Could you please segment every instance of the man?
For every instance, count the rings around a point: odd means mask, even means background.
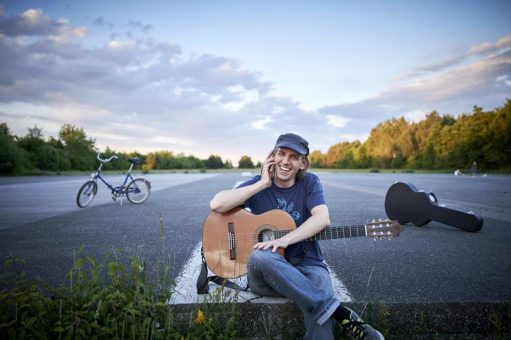
[[[355,312],[341,305],[334,293],[329,272],[324,263],[318,241],[304,241],[330,225],[329,212],[325,202],[322,188],[318,176],[307,172],[309,162],[307,157],[309,153],[308,141],[295,134],[288,133],[280,135],[273,150],[263,164],[261,174],[243,183],[238,188],[218,192],[211,201],[210,206],[213,211],[223,213],[239,206],[250,208],[252,213],[259,214],[277,208],[287,211],[295,221],[298,228],[280,238],[255,244],[247,266],[248,284],[253,293],[265,296],[285,296],[298,305],[304,316],[307,339],[333,339],[335,321],[339,322],[346,333],[355,339],[383,339],[382,334],[361,320]],[[276,252],[278,248],[285,248],[285,258]]]

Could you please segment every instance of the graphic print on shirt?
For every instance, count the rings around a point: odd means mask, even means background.
[[[301,215],[300,214],[298,211],[294,210],[293,211],[294,206],[294,202],[290,202],[288,205],[286,200],[281,198],[277,198],[278,204],[278,209],[284,210],[285,211],[289,213],[295,221],[298,221],[299,220]]]

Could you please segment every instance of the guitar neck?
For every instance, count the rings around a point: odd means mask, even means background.
[[[346,238],[357,237],[363,237],[367,236],[367,230],[365,225],[358,225],[356,226],[346,226],[332,227],[328,227],[324,229],[317,234],[311,237],[306,239],[306,241],[312,241],[325,240]],[[292,231],[293,230],[281,230],[275,231],[275,235],[278,239],[283,236]]]

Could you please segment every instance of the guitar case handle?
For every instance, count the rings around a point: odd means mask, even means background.
[[[429,192],[429,197],[430,199],[433,203],[438,204],[438,200],[436,196],[433,192]]]

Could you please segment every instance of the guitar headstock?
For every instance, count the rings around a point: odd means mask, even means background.
[[[385,238],[389,239],[394,237],[399,236],[400,232],[405,228],[397,221],[393,220],[386,219],[388,220],[377,220],[379,221],[374,220],[367,224],[366,223],[367,236],[376,239],[385,239]]]

